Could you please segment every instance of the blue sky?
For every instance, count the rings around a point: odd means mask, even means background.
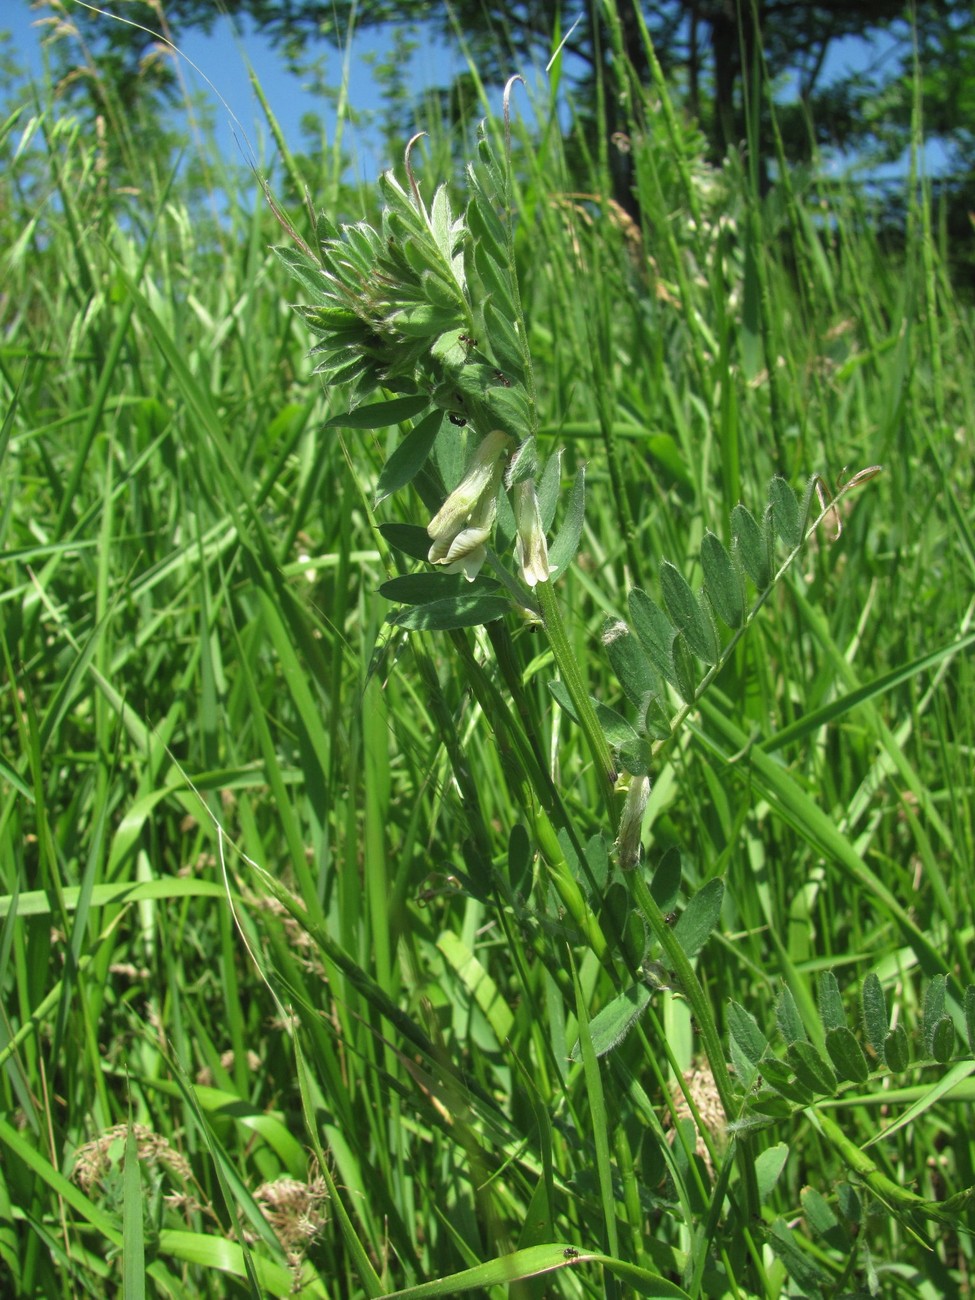
[[[182,39],[180,67],[190,89],[202,91],[213,104],[220,148],[226,155],[246,162],[237,139],[244,136],[265,169],[270,148],[267,129],[248,81],[247,60],[256,68],[264,91],[291,147],[299,150],[307,144],[300,125],[304,115],[313,114],[323,121],[327,140],[333,139],[335,115],[329,102],[287,71],[282,55],[254,30],[240,32],[227,18],[219,18],[209,38],[192,31]],[[352,109],[365,119],[362,127],[344,126],[343,142],[347,155],[355,159],[353,178],[369,179],[400,160],[384,156],[378,134],[367,122],[381,109],[381,93],[368,62],[389,52],[389,36],[368,30],[354,37],[350,59],[348,96]],[[4,0],[0,29],[10,31],[13,43],[5,48],[34,76],[42,77],[44,65],[37,11],[25,0]],[[462,65],[456,55],[424,34],[409,65],[409,83],[418,90],[431,85],[444,85]],[[828,74],[833,77],[852,70],[862,70],[886,55],[883,46],[859,39],[838,43],[830,53]],[[343,78],[343,53],[322,42],[316,51],[324,67],[324,80],[330,91],[337,91]],[[937,167],[940,151],[937,147],[928,151],[929,166]],[[404,143],[413,132],[413,123],[405,122],[402,134]],[[65,0],[69,11],[73,0]]]
[[[272,110],[292,148],[301,149],[305,143],[301,128],[302,117],[310,113],[324,121],[327,138],[332,139],[336,117],[329,103],[309,87],[310,78],[296,78],[287,71],[284,58],[259,33],[240,29],[224,17],[219,17],[210,36],[191,31],[180,40],[180,71],[192,91],[201,91],[213,105],[219,144],[224,152],[245,162],[236,140],[244,134],[258,159],[267,157],[271,147],[269,133],[249,82],[247,63],[254,65]],[[45,28],[37,20],[45,15],[31,8],[28,0],[4,0],[0,14],[0,32],[8,32],[12,39],[6,50],[34,77],[44,77],[44,57],[41,43]],[[353,39],[349,71],[348,99],[354,111],[367,119],[381,109],[381,95],[368,61],[389,51],[389,38],[374,31],[364,31]],[[410,83],[418,88],[447,82],[459,63],[449,50],[425,37],[419,44],[409,66]],[[347,124],[342,138],[362,177],[370,178],[400,159],[382,157],[377,134],[366,125],[358,129]],[[324,67],[324,80],[332,92],[342,84],[344,53],[322,42],[315,52]],[[404,124],[404,143],[412,132],[412,123]],[[111,0],[105,0],[103,8],[112,10]]]

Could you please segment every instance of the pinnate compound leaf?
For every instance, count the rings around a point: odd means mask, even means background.
[[[560,529],[549,549],[549,562],[551,569],[550,582],[562,576],[574,559],[578,551],[585,515],[585,466],[580,466],[575,479],[566,512]]]
[[[503,596],[474,594],[448,597],[400,611],[388,619],[390,623],[408,630],[445,631],[487,624],[504,616],[511,608],[510,600]]]
[[[790,550],[799,546],[803,538],[803,523],[797,498],[789,483],[784,479],[777,476],[771,480],[769,487],[769,500],[775,532]]]
[[[437,189],[431,206],[430,223],[435,242],[447,262],[451,260],[457,240],[457,235],[453,228],[453,221],[447,187],[442,183]]]
[[[499,383],[491,383],[480,393],[480,399],[494,422],[518,441],[524,440],[532,431],[529,404],[525,390],[519,386],[505,387]]]
[[[423,466],[430,452],[443,421],[443,411],[436,410],[428,413],[410,432],[394,451],[384,465],[377,484],[375,501],[377,506],[390,495],[408,485]]]
[[[933,977],[925,991],[922,1007],[923,1039],[926,1051],[933,1056],[933,1045],[935,1028],[945,1013],[946,991],[946,978],[942,973]]]
[[[903,1024],[897,1024],[886,1037],[884,1045],[884,1057],[890,1070],[895,1073],[901,1073],[907,1069],[910,1062],[910,1049],[908,1036]]]
[[[786,1057],[799,1082],[815,1093],[831,1095],[835,1092],[836,1078],[831,1068],[811,1043],[806,1040],[798,1040],[791,1043],[787,1049]]]
[[[770,584],[772,575],[772,565],[770,549],[766,534],[745,506],[739,504],[733,509],[731,519],[733,540],[736,552],[745,571],[760,592],[764,592]]]
[[[464,318],[458,305],[453,304],[445,306],[425,303],[395,312],[389,317],[389,324],[399,334],[405,338],[434,341],[438,337],[463,324]],[[376,426],[354,426],[358,427],[378,427]]]
[[[799,1080],[793,1078],[793,1072],[788,1063],[773,1056],[769,1056],[762,1060],[761,1071],[766,1083],[783,1097],[800,1105],[807,1105],[813,1098],[815,1092]]]
[[[314,302],[327,302],[329,295],[329,284],[321,269],[305,254],[294,248],[284,246],[273,248],[274,252],[296,280],[301,284]]]
[[[507,273],[503,266],[487,253],[483,245],[475,244],[474,261],[476,270],[486,292],[498,312],[509,319],[514,319],[517,313]]]
[[[689,648],[695,656],[709,666],[716,664],[720,651],[716,633],[710,615],[677,568],[669,562],[663,561],[660,574],[662,594],[667,611],[679,632],[683,633]]]
[[[483,305],[483,316],[491,350],[501,369],[506,372],[509,379],[519,379],[523,376],[524,354],[517,332],[510,317],[501,313],[492,299],[488,299]]]
[[[693,959],[701,949],[719,920],[724,892],[724,884],[722,878],[715,878],[704,885],[691,899],[676,923],[674,933],[689,960]]]
[[[824,1026],[828,1030],[845,1026],[846,1019],[838,983],[832,971],[823,971],[820,976],[818,984],[818,1006],[820,1017]]]
[[[332,417],[324,423],[326,428],[373,429],[389,428],[417,415],[429,406],[429,397],[424,394],[417,394],[364,405]]]
[[[869,1068],[861,1047],[852,1031],[845,1025],[827,1029],[826,1040],[827,1051],[838,1077],[860,1083],[865,1082],[869,1075]]]
[[[652,994],[644,984],[633,986],[615,999],[598,1013],[590,1023],[589,1030],[595,1055],[600,1058],[621,1044],[649,1003]],[[571,1054],[571,1060],[579,1060],[581,1055],[581,1044],[577,1043]]]
[[[864,1029],[869,1043],[881,1061],[884,1061],[885,1044],[888,1028],[888,1019],[884,993],[878,976],[872,972],[865,977],[861,991]]]
[[[745,619],[745,605],[741,577],[728,552],[714,533],[706,532],[701,548],[701,560],[704,577],[704,589],[718,616],[732,631],[741,627]]]

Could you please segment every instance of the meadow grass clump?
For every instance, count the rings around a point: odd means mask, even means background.
[[[10,1294],[961,1294],[970,1270],[972,988],[972,318],[950,285],[923,211],[899,260],[878,245],[854,190],[784,184],[764,198],[733,160],[705,163],[660,84],[631,99],[627,143],[640,219],[610,201],[610,177],[579,129],[565,140],[518,125],[516,86],[458,160],[442,130],[404,144],[406,162],[361,192],[332,183],[311,215],[232,201],[162,159],[102,166],[98,138],[51,102],[11,120],[4,144],[0,1263]]]

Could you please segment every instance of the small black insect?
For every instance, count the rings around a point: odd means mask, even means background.
[[[469,349],[473,349],[477,347],[477,339],[467,334],[462,333],[458,337],[460,342],[466,345]]]
[[[494,377],[500,384],[506,388],[510,388],[511,384],[509,379],[499,370],[495,369],[494,372]]]
[[[450,412],[448,417],[451,423],[458,427],[464,427],[467,423],[467,418],[455,412]]]
[[[666,914],[665,919],[666,924],[670,926],[674,924],[678,918],[678,914],[676,911],[672,911]]]
[[[568,1260],[578,1258],[580,1253],[578,1249],[570,1246],[564,1249],[563,1254],[564,1258]]]

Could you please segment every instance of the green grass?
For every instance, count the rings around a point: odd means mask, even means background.
[[[445,422],[426,478],[376,505],[381,469],[409,429],[329,427],[351,394],[312,377],[311,334],[289,303],[310,301],[269,249],[285,240],[273,214],[213,157],[173,175],[162,156],[104,172],[98,141],[45,99],[31,149],[16,150],[29,113],[9,125],[1,180],[2,276],[0,907],[1,1056],[0,1267],[7,1295],[289,1295],[443,1294],[542,1295],[965,1295],[973,1213],[959,1193],[975,1184],[972,1132],[973,730],[972,310],[953,291],[920,193],[906,252],[885,251],[856,192],[807,182],[761,200],[739,166],[712,171],[667,101],[634,121],[630,142],[642,227],[608,203],[605,166],[546,125],[513,139],[514,252],[530,345],[540,455],[564,448],[560,523],[574,476],[586,465],[586,519],[577,560],[543,598],[547,626],[533,632],[514,612],[480,630],[404,633],[378,587],[414,569],[376,524],[426,524],[462,471],[465,431]],[[706,529],[728,544],[737,503],[761,520],[770,478],[839,482],[877,464],[884,470],[847,493],[812,535],[691,710],[668,690],[674,735],[654,746],[640,870],[622,875],[612,866],[622,794],[601,782],[589,739],[548,689],[557,676],[636,722],[603,623],[626,617],[633,586],[661,601],[661,560],[699,587]],[[426,204],[443,179],[463,212],[465,149],[438,131],[415,171]],[[331,220],[379,220],[379,193],[343,191],[327,158]],[[876,989],[910,1049],[902,1070],[897,1044],[876,1043]],[[709,1082],[707,1052],[738,1070]],[[824,1061],[848,1060],[853,1077],[837,1083]],[[865,1049],[865,1080],[841,1024]],[[503,159],[503,126],[488,123],[496,157]]]

